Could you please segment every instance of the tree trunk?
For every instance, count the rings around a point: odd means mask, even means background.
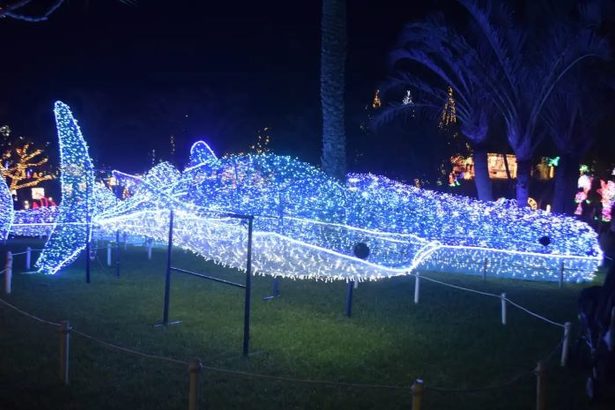
[[[520,160],[517,157],[517,172],[516,195],[517,205],[521,207],[528,206],[529,191],[529,187],[531,172],[531,160]]]
[[[492,187],[492,183],[489,175],[487,151],[485,147],[478,146],[473,148],[473,156],[476,188],[477,188],[478,199],[482,201],[493,201]]]
[[[554,190],[552,209],[554,213],[565,213],[572,214],[574,210],[574,198],[578,172],[579,160],[569,155],[562,154],[560,157],[559,163],[555,173]]]
[[[346,7],[345,0],[323,0],[322,7],[321,38],[321,97],[323,128],[323,144],[321,161],[323,170],[329,175],[342,180],[344,179],[346,170],[346,151],[344,113],[345,64],[346,56]]]

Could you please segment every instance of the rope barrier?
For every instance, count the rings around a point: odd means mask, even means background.
[[[462,389],[456,389],[427,385],[425,389],[443,393],[468,393],[502,389],[515,384],[526,377],[533,375],[535,371],[535,367],[530,370],[519,374],[506,382],[495,385],[481,387]],[[544,362],[548,362],[562,346],[562,340],[541,360]]]
[[[494,297],[499,299],[501,296],[497,294],[491,293],[463,287],[458,285],[451,284],[444,282],[422,275],[418,276],[421,280],[423,279],[449,287],[454,288],[460,290],[466,291],[479,294],[486,296]],[[411,274],[411,276],[417,276],[416,274]]]
[[[341,382],[313,379],[303,379],[290,377],[270,375],[216,367],[210,366],[203,366],[204,369],[220,373],[243,377],[256,378],[295,383],[326,385],[332,386],[358,388],[368,388],[402,390],[409,389],[409,385],[392,385],[361,383]],[[168,362],[175,364],[186,365],[191,364],[186,361],[164,356],[146,353],[107,342],[73,328],[72,332],[80,336],[109,348],[144,358]],[[428,389],[438,392],[453,393],[467,393],[500,389],[507,387],[516,383],[534,372],[534,368],[531,371],[520,374],[514,377],[507,382],[495,385],[462,389],[458,389],[435,386],[429,386]],[[1,303],[24,315],[40,322],[48,324],[57,327],[61,327],[60,323],[52,322],[38,317],[22,310],[0,298]],[[552,351],[545,357],[544,361],[549,361],[562,345],[561,340]]]
[[[414,272],[409,276],[414,276],[423,279],[449,287],[460,290],[483,295],[500,299],[503,297],[500,295],[488,292],[480,291],[474,289],[462,287],[462,286],[451,284],[441,281],[422,275],[418,276]],[[504,298],[505,301],[525,312],[529,314],[550,324],[563,328],[565,327],[565,325],[554,321],[538,314],[522,306],[508,298]]]
[[[27,253],[27,251],[23,251],[25,252],[13,253],[12,252],[12,256],[16,256],[23,255]]]
[[[555,326],[557,326],[563,328],[565,327],[564,324],[556,322],[538,314],[518,304],[507,298],[505,298],[506,301],[512,305],[525,312],[535,317]]]
[[[109,348],[121,351],[145,358],[157,360],[170,362],[171,363],[185,365],[189,365],[189,362],[173,358],[151,354],[145,353],[135,350],[104,341],[95,337],[82,332],[77,330],[73,328],[72,331],[74,333],[85,338],[93,341]]]
[[[15,306],[0,298],[0,303],[22,314],[23,315],[40,322],[43,323],[51,325],[56,327],[60,327],[61,325],[62,324],[46,320],[24,311]]]

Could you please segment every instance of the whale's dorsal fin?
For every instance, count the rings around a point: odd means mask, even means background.
[[[200,140],[193,144],[190,150],[190,159],[188,167],[194,167],[199,165],[213,160],[214,161],[218,159],[216,155],[206,142]]]

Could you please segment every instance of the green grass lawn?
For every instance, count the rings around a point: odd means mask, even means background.
[[[507,326],[500,325],[500,301],[422,281],[420,305],[413,304],[414,279],[400,278],[361,284],[354,294],[353,318],[344,317],[345,284],[282,279],[281,297],[267,302],[262,299],[270,293],[272,278],[254,278],[251,337],[251,354],[248,360],[241,357],[243,322],[243,290],[179,274],[173,275],[170,318],[182,324],[160,329],[152,325],[161,319],[165,263],[165,249],[154,249],[152,260],[147,260],[145,248],[131,246],[121,257],[121,278],[115,278],[113,268],[104,267],[105,255],[102,251],[92,265],[92,284],[85,284],[83,259],[53,277],[16,273],[24,271],[24,256],[15,258],[13,294],[2,298],[29,312],[51,321],[70,320],[74,328],[103,340],[143,352],[186,360],[198,357],[208,366],[279,376],[367,384],[408,385],[407,390],[322,385],[237,376],[207,370],[203,372],[201,408],[220,409],[410,409],[410,383],[419,376],[427,385],[461,390],[503,383],[526,371],[528,375],[510,387],[488,391],[448,393],[431,390],[426,393],[423,409],[534,409],[536,381],[530,370],[558,344],[563,331],[509,306]],[[143,358],[109,349],[75,334],[71,339],[70,387],[62,386],[58,378],[58,330],[0,306],[0,409],[187,409],[188,372],[186,366]],[[478,278],[455,275],[425,274],[441,280],[494,293],[506,292],[509,298],[558,322],[572,321],[577,332],[576,299],[581,286],[569,285],[560,290],[556,284]],[[550,409],[580,409],[589,408],[583,392],[584,372],[559,367],[559,351],[548,364],[548,404]],[[224,269],[179,250],[173,256],[178,266],[242,282],[244,274]],[[40,243],[9,241],[9,249],[17,251],[29,244],[40,248]]]

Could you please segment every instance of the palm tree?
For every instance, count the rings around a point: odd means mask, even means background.
[[[504,120],[508,142],[517,156],[517,176],[516,193],[517,203],[521,206],[527,205],[532,156],[543,135],[537,131],[546,102],[559,84],[560,79],[581,62],[592,57],[605,58],[609,55],[606,42],[595,35],[595,25],[587,23],[600,15],[598,5],[590,2],[578,10],[578,20],[566,22],[561,16],[548,22],[544,29],[531,31],[526,27],[516,24],[507,8],[501,4],[494,8],[490,2],[484,9],[476,0],[458,0],[473,18],[477,32],[473,39],[474,44],[468,47],[469,54],[476,57],[472,63],[476,75],[480,75],[490,91],[490,95]]]
[[[422,76],[405,74],[397,81],[420,92],[423,100],[411,108],[421,107],[431,109],[440,109],[448,96],[444,90],[450,86],[454,92],[456,104],[456,114],[461,126],[461,132],[467,139],[472,147],[475,167],[475,181],[479,200],[493,201],[492,188],[487,166],[488,112],[488,91],[474,69],[473,61],[479,57],[466,54],[474,52],[466,43],[464,38],[442,22],[433,19],[424,23],[414,23],[407,25],[401,34],[398,46],[390,55],[390,65],[398,70],[407,71],[408,67],[403,65],[409,61],[426,69],[439,86],[432,86],[427,74]],[[404,105],[393,109],[404,108]]]
[[[344,115],[345,63],[346,57],[346,7],[345,0],[323,0],[322,7],[321,38],[321,97],[323,128],[323,144],[321,161],[323,170],[329,175],[341,180],[345,177],[346,167],[346,145]]]
[[[596,126],[604,115],[604,111],[600,110],[598,106],[608,97],[602,84],[598,87],[589,87],[598,83],[592,80],[589,84],[582,84],[580,71],[576,70],[565,78],[565,86],[553,94],[545,108],[543,116],[543,120],[547,134],[550,136],[556,148],[559,159],[555,176],[554,192],[552,210],[558,213],[572,213],[574,208],[572,199],[574,195],[581,161],[595,140]]]
[[[55,0],[46,6],[42,7],[33,0],[16,0],[12,1],[3,1],[0,5],[0,18],[7,17],[28,22],[39,22],[46,21],[64,2],[64,0]],[[137,0],[118,0],[122,3],[130,5],[134,5]]]

